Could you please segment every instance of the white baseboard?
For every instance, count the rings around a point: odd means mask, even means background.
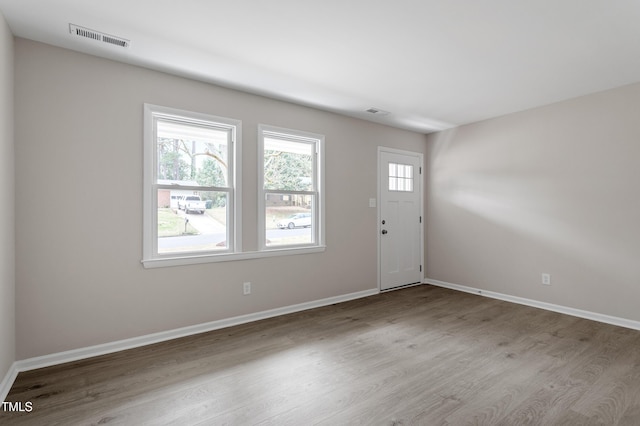
[[[10,390],[19,372],[27,371],[50,366],[148,345],[183,337],[287,314],[371,296],[379,293],[378,288],[274,309],[161,332],[88,347],[21,360],[14,362],[0,384],[0,401],[4,401]],[[422,283],[465,292],[538,308],[632,329],[640,330],[640,322],[548,303],[504,294],[427,278]]]
[[[569,315],[636,330],[640,330],[640,322],[623,318],[572,308],[534,300],[480,289],[426,278],[423,282],[428,284],[483,296],[515,303],[543,309]]]
[[[18,371],[27,371],[106,354],[148,345],[219,329],[306,310],[379,294],[378,288],[364,291],[323,299],[255,313],[195,325],[146,335],[98,345],[17,361]]]
[[[71,350],[17,361],[13,364],[0,385],[0,401],[4,401],[19,372],[27,371],[107,354],[188,336],[278,316],[362,298],[378,294],[380,290],[372,289],[274,309],[195,325],[141,336],[78,349]]]
[[[8,394],[17,376],[19,371],[18,372],[16,361],[10,367],[8,371],[3,379],[0,383],[0,402],[5,401]]]

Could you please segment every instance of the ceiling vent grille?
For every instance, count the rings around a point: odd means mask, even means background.
[[[78,26],[73,24],[69,24],[69,29],[70,33],[76,36],[87,38],[121,47],[128,48],[130,44],[129,40],[123,38],[110,35],[86,28]]]
[[[373,107],[366,110],[365,111],[372,114],[381,116],[385,116],[389,114],[391,114],[387,111],[386,111],[375,108],[374,109]]]

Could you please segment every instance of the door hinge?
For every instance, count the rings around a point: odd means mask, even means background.
[[[422,272],[422,265],[420,265],[420,272]]]
[[[422,223],[422,218],[420,215],[419,219],[419,223]]]
[[[422,174],[422,167],[419,167],[419,174]]]

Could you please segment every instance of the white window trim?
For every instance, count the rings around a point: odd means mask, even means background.
[[[325,246],[306,246],[295,248],[277,248],[264,251],[250,251],[239,253],[225,253],[209,255],[182,257],[178,256],[159,259],[151,259],[143,261],[144,267],[148,269],[153,268],[176,266],[196,264],[237,261],[284,256],[299,255],[323,252],[325,251]]]
[[[325,139],[324,135],[262,124],[258,125],[258,201],[257,205],[258,211],[258,246],[261,254],[271,253],[284,255],[323,251],[325,246],[325,166],[324,143]],[[317,213],[314,217],[315,242],[311,244],[297,245],[280,245],[270,247],[266,245],[265,198],[265,192],[278,192],[278,190],[264,190],[264,139],[266,134],[288,136],[293,140],[313,142],[315,146],[316,161],[314,161],[317,198],[317,205],[313,207]]]
[[[144,154],[143,199],[143,256],[142,263],[147,268],[192,264],[226,260],[233,260],[229,257],[242,252],[242,232],[240,224],[242,213],[242,166],[241,121],[207,114],[199,113],[144,103]],[[222,124],[234,129],[231,153],[233,166],[229,177],[232,189],[232,204],[233,212],[229,216],[230,225],[228,230],[230,238],[233,242],[230,246],[230,250],[221,253],[211,252],[204,253],[158,254],[157,249],[157,193],[154,189],[156,184],[155,168],[157,160],[157,142],[155,138],[154,120],[156,116],[176,117]]]

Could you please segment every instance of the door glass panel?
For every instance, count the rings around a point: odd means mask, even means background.
[[[413,165],[394,163],[389,162],[388,191],[409,192],[413,192]]]

